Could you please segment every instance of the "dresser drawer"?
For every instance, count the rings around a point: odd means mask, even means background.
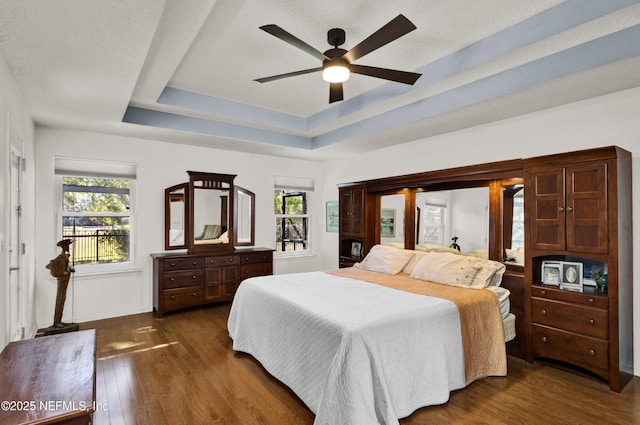
[[[216,267],[232,265],[238,265],[240,262],[240,257],[237,255],[222,255],[220,256],[212,256],[206,257],[204,263],[205,267]]]
[[[272,254],[271,250],[266,252],[244,253],[240,255],[240,264],[247,264],[268,263],[272,264]]]
[[[198,287],[175,289],[164,290],[163,293],[164,300],[163,301],[164,311],[168,311],[180,309],[193,306],[201,305],[203,302],[203,287]]]
[[[204,278],[204,274],[202,269],[195,269],[189,270],[171,272],[163,274],[163,289],[169,289],[192,286],[202,285]]]
[[[532,348],[535,356],[543,357],[567,362],[581,367],[592,372],[605,379],[608,379],[609,351],[608,353],[609,346],[608,341],[580,335],[570,332],[560,330],[541,325],[532,324]]]
[[[273,273],[272,268],[272,263],[259,263],[261,264],[256,264],[242,265],[240,268],[240,276],[241,280],[247,279],[247,278],[259,276],[270,275]]]
[[[533,322],[604,339],[608,339],[608,312],[607,310],[543,299],[532,298],[532,318]]]
[[[179,270],[194,269],[202,268],[204,263],[204,257],[179,257],[177,258],[163,259],[163,268],[164,272]]]
[[[532,295],[533,297],[550,299],[558,301],[562,301],[607,309],[608,307],[608,298],[605,296],[601,296],[569,291],[535,285],[532,285]]]

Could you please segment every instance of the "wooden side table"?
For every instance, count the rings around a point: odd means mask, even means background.
[[[96,349],[96,330],[87,330],[13,342],[7,345],[0,355],[0,424],[54,424],[77,425],[90,424],[95,407]]]

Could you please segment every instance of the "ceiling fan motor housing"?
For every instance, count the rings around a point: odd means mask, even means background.
[[[328,44],[333,45],[331,46],[337,47],[345,43],[345,32],[343,29],[339,28],[334,28],[329,30],[327,34],[327,38]]]

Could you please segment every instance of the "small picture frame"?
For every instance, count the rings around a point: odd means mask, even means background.
[[[357,241],[353,241],[351,245],[351,257],[356,258],[361,258],[362,252],[362,243]]]
[[[338,232],[339,228],[339,205],[337,201],[327,201],[326,204],[326,232]]]
[[[583,264],[580,262],[562,262],[562,276],[561,283],[564,285],[576,285],[581,287],[583,283]]]
[[[380,234],[381,237],[386,237],[395,238],[396,234],[395,224],[396,220],[396,209],[383,208],[381,211]]]
[[[561,262],[557,261],[543,261],[542,266],[541,274],[542,278],[542,283],[548,285],[559,286],[561,282],[562,272]]]

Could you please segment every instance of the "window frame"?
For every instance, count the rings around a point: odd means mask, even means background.
[[[135,258],[135,234],[136,222],[135,218],[136,192],[136,179],[128,176],[117,176],[119,175],[108,176],[98,173],[95,176],[88,173],[75,173],[67,171],[63,173],[56,173],[54,180],[56,187],[57,199],[56,216],[56,242],[63,239],[63,218],[71,216],[76,217],[88,216],[93,217],[129,217],[129,260],[121,262],[113,263],[74,264],[75,274],[84,276],[98,274],[119,273],[137,270]],[[94,178],[120,180],[129,180],[129,213],[82,212],[66,212],[63,210],[64,204],[64,196],[63,179],[66,177],[77,178]]]
[[[295,193],[305,193],[306,213],[304,214],[281,214],[275,213],[275,207],[274,210],[274,229],[275,233],[274,241],[276,245],[275,247],[274,256],[277,258],[284,258],[301,257],[313,255],[312,246],[312,228],[311,224],[312,220],[310,212],[311,210],[310,204],[312,191],[303,189],[293,188],[274,187],[274,208],[275,206],[275,196],[276,192],[289,191]],[[306,249],[302,250],[288,251],[279,251],[278,248],[277,233],[276,228],[278,220],[283,218],[302,218],[307,220],[306,227]]]
[[[431,225],[427,225],[424,221],[426,218],[426,213],[422,223],[423,227],[422,231],[423,233],[422,237],[426,232],[427,228],[437,228],[439,235],[439,242],[434,244],[445,246],[445,235],[447,231],[448,223],[448,203],[439,204],[427,201],[425,204],[425,207],[430,208],[437,208],[440,212],[440,216],[441,222],[439,226]],[[427,242],[423,240],[423,244]]]

